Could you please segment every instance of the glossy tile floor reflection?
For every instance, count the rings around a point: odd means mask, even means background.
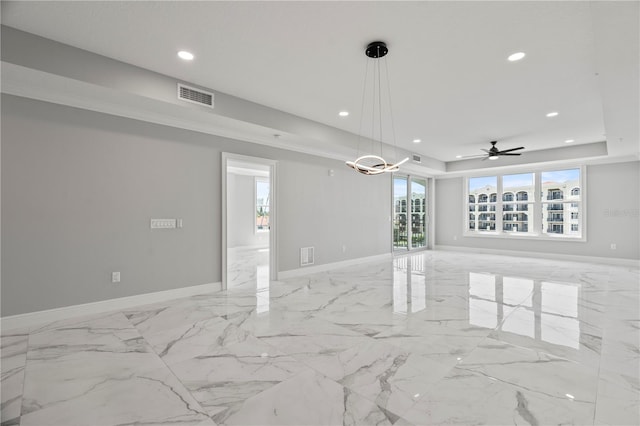
[[[227,287],[234,290],[242,288],[255,289],[269,291],[269,248],[238,247],[236,248],[228,248],[227,253],[227,261],[228,267],[227,272],[228,276],[227,278],[228,282]]]
[[[224,292],[202,295],[123,311],[55,323],[32,329],[2,333],[2,424],[43,425],[106,425],[125,424],[334,425],[525,424],[636,425],[640,423],[639,338],[639,272],[637,268],[544,260],[431,251],[382,263],[372,263],[271,283],[266,291],[256,279]]]

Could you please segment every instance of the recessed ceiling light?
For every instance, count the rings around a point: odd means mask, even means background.
[[[554,117],[558,116],[559,113],[557,112],[551,112],[546,114],[546,117]]]
[[[455,159],[456,158],[459,158],[457,159],[462,158],[462,155],[456,155]]]
[[[421,139],[415,139],[414,138],[413,143],[420,143],[421,141]]]
[[[339,114],[340,117],[345,117],[349,116],[349,112],[347,111],[340,111]]]
[[[523,52],[512,53],[508,58],[508,60],[512,62],[520,60],[524,58],[525,57],[525,53]]]
[[[179,57],[184,60],[188,60],[189,61],[194,59],[194,55],[191,53],[187,51],[179,51],[178,54]]]
[[[564,141],[566,142],[564,143],[570,143],[574,142],[574,139],[569,139]]]

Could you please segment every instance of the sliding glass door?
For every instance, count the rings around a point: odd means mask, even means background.
[[[426,247],[426,239],[427,235],[426,228],[426,179],[411,178],[411,186],[410,190],[411,204],[411,248],[417,248]]]
[[[427,179],[408,176],[393,175],[393,250],[409,250],[427,247],[428,238],[427,231],[427,220],[428,216],[427,203]]]
[[[408,245],[407,208],[408,179],[407,177],[394,175],[393,180],[393,201],[394,209],[393,232],[393,246],[394,250],[403,249],[407,249]]]

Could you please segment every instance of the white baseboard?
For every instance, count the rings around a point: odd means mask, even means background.
[[[229,247],[228,249],[232,250],[239,249],[241,250],[246,249],[268,249],[269,247],[268,241],[266,244],[250,245],[243,246]]]
[[[559,260],[604,264],[622,266],[640,267],[640,260],[617,258],[612,258],[591,256],[573,255],[553,253],[537,252],[513,250],[508,250],[468,247],[457,246],[435,245],[434,250],[469,252],[485,254],[491,254],[521,257],[526,257]]]
[[[278,272],[278,280],[292,278],[325,271],[343,267],[378,261],[388,261],[393,259],[393,253],[387,253],[385,254],[377,255],[359,258],[336,262],[319,265],[313,265],[296,269]]]
[[[219,282],[143,294],[71,306],[4,317],[0,318],[0,326],[3,332],[7,330],[23,329],[29,328],[51,322],[87,315],[97,314],[111,311],[115,311],[148,304],[156,303],[164,301],[219,291],[223,288],[220,282]]]

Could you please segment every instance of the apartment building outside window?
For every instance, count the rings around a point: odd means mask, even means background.
[[[542,238],[573,238],[584,239],[583,227],[584,215],[582,211],[584,191],[582,181],[583,173],[581,168],[554,170],[490,176],[468,177],[466,181],[467,192],[464,199],[468,201],[468,217],[465,224],[465,236],[496,236]]]
[[[428,242],[427,233],[427,204],[426,200],[427,188],[427,180],[419,177],[397,175],[393,177],[393,194],[394,216],[393,226],[392,230],[393,234],[393,250],[407,250],[418,249],[426,247]],[[470,222],[475,219],[469,218]]]

